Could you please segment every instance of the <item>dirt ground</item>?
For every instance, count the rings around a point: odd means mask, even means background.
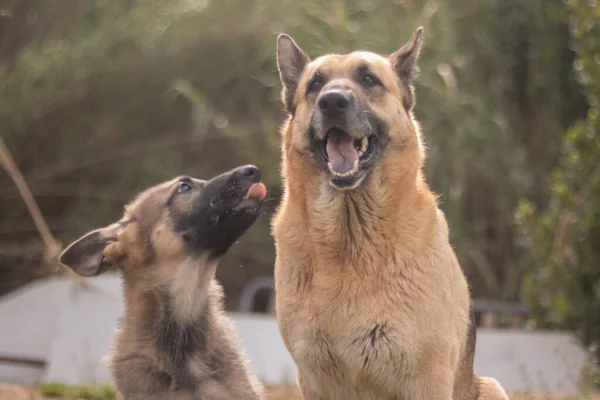
[[[54,400],[50,398],[43,397],[30,388],[17,385],[6,384],[0,383],[0,400]],[[269,400],[302,400],[296,387],[292,386],[276,386],[269,388],[268,395]],[[566,395],[532,394],[510,394],[511,400],[560,400],[575,399]],[[600,394],[584,399],[588,400],[600,400]]]

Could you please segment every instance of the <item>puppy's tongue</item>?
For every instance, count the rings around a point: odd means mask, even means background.
[[[266,196],[267,191],[265,185],[262,183],[256,183],[252,185],[251,185],[248,191],[244,197],[244,199],[247,199],[251,198],[255,199],[259,201],[262,201]]]
[[[359,155],[354,145],[354,138],[347,134],[340,132],[329,136],[326,145],[326,150],[329,160],[332,165],[334,172],[342,174],[352,170],[355,162],[359,159]]]

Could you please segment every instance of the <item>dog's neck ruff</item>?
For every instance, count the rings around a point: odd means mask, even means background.
[[[211,283],[215,276],[218,260],[211,260],[209,255],[204,255],[198,258],[190,258],[186,259],[174,269],[176,271],[166,288],[173,303],[173,316],[183,323],[196,319],[203,310],[204,304],[209,296],[209,291]]]
[[[304,193],[286,193],[286,219],[291,218],[303,233],[299,235],[308,238],[308,242],[300,243],[293,237],[281,232],[282,239],[290,244],[309,252],[316,262],[330,264],[360,266],[388,262],[396,251],[403,246],[402,242],[414,237],[415,233],[423,229],[424,222],[422,212],[432,207],[436,207],[436,203],[427,195],[428,191],[421,190],[418,176],[413,184],[406,187],[401,191],[372,182],[379,177],[370,176],[358,189],[347,191],[340,191],[330,187],[325,181],[319,186],[313,186]]]

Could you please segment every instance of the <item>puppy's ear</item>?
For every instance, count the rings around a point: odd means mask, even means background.
[[[417,61],[421,50],[422,44],[423,28],[419,27],[414,32],[410,40],[397,51],[388,57],[393,68],[399,77],[404,91],[404,105],[407,110],[411,110],[414,105],[414,89],[412,83],[419,73],[419,69],[417,65]]]
[[[59,259],[61,263],[69,267],[82,276],[89,277],[97,275],[112,266],[113,261],[108,259],[104,256],[104,251],[110,244],[118,241],[118,235],[123,227],[120,223],[116,223],[103,228],[92,231],[88,233],[72,243],[64,250]]]
[[[300,77],[305,67],[311,61],[308,56],[295,42],[291,37],[285,34],[280,34],[277,39],[277,61],[279,73],[283,88],[282,91],[282,101],[286,110],[292,114],[294,111],[294,98]]]

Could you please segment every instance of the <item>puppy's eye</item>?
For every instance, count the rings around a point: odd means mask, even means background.
[[[191,190],[191,186],[189,184],[185,183],[181,183],[178,187],[177,189],[177,193],[183,193],[188,191]]]

